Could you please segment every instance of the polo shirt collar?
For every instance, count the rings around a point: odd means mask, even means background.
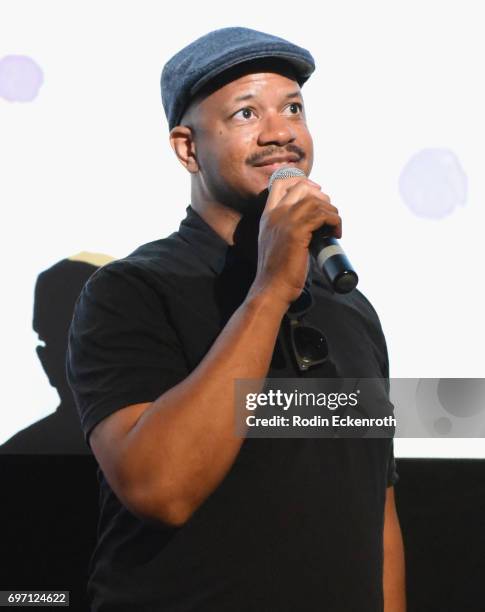
[[[206,263],[213,272],[217,274],[221,273],[225,265],[228,250],[230,246],[189,204],[186,209],[186,217],[181,221],[178,232],[182,239],[189,243],[203,263]]]

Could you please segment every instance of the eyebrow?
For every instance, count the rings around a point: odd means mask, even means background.
[[[256,97],[254,94],[250,93],[243,95],[237,97],[233,99],[232,103],[234,103],[251,99]],[[300,91],[289,92],[285,97],[285,99],[289,99],[297,97],[302,97]]]

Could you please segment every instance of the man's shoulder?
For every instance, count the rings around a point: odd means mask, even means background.
[[[198,260],[189,243],[177,232],[173,232],[169,236],[142,244],[126,256],[109,261],[95,270],[83,287],[79,300],[85,307],[90,307],[97,303],[119,304],[123,301],[136,302],[141,299],[148,300],[154,303],[164,301],[184,284],[184,278],[190,279],[193,275],[194,267],[198,265]]]
[[[108,277],[123,276],[129,276],[142,277],[155,271],[159,273],[164,271],[168,272],[173,271],[176,266],[190,257],[190,250],[185,242],[181,238],[178,232],[174,232],[169,236],[142,244],[126,256],[112,260],[99,267],[89,279],[90,284],[101,283]]]
[[[186,271],[191,271],[199,262],[199,258],[193,245],[186,240],[183,234],[178,231],[175,231],[166,237],[145,243],[139,246],[128,255],[111,263],[118,262],[118,266],[130,270],[137,269],[141,271],[154,271],[158,273],[182,274]]]
[[[152,261],[157,261],[161,258],[172,258],[177,255],[179,251],[184,249],[185,244],[179,232],[175,231],[168,236],[145,243],[139,246],[121,260],[128,264],[132,263],[139,264],[148,263]]]

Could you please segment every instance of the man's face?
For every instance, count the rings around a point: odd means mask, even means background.
[[[197,176],[205,197],[243,213],[248,212],[267,186],[270,175],[281,165],[297,166],[309,176],[313,163],[313,142],[307,126],[300,87],[290,73],[286,75],[275,72],[253,72],[232,80],[195,104],[190,113],[194,134],[195,152],[199,168]],[[273,158],[281,158],[274,163],[268,164]]]

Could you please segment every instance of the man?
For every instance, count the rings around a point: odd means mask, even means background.
[[[305,306],[305,321],[326,333],[331,358],[307,371],[310,376],[373,377],[389,377],[385,340],[375,310],[357,289],[345,296],[335,294],[309,258],[308,247],[313,231],[325,224],[333,227],[335,236],[341,237],[341,220],[329,197],[312,180],[299,177],[276,181],[268,198],[267,181],[277,165],[294,165],[309,175],[313,161],[312,139],[306,124],[301,87],[315,69],[311,53],[280,38],[245,28],[226,28],[209,33],[173,56],[162,72],[162,96],[173,150],[191,177],[191,203],[177,233],[142,246],[126,258],[107,264],[92,276],[79,297],[71,327],[67,369],[86,439],[100,466],[101,510],[97,547],[91,560],[88,589],[94,611],[112,611],[330,611],[401,612],[405,609],[403,549],[392,486],[397,480],[391,439],[242,438],[234,434],[234,380],[301,376],[289,340],[288,315],[302,309],[302,297],[310,295],[312,307]]]

